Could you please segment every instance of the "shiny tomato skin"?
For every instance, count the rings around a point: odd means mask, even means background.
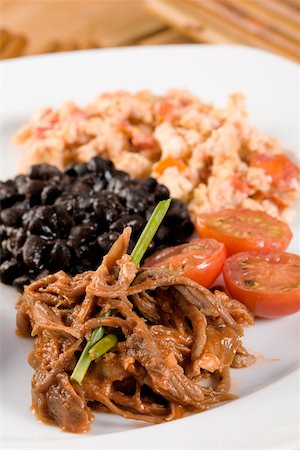
[[[230,295],[246,305],[256,316],[264,318],[276,318],[292,314],[300,310],[300,256],[287,253],[275,253],[243,252],[232,256],[227,259],[224,265],[223,274],[225,283]]]
[[[226,250],[224,245],[212,239],[197,239],[185,244],[167,248],[157,252],[146,260],[144,266],[149,267],[153,266],[164,267],[176,271],[176,273],[187,277],[198,283],[205,287],[209,287],[215,280],[221,272],[226,258]]]
[[[244,209],[226,209],[215,213],[199,214],[196,219],[196,230],[199,236],[205,238],[212,238],[224,243],[226,247],[227,253],[229,255],[245,251],[272,251],[276,252],[285,250],[288,246],[292,237],[292,233],[287,224],[261,211],[255,211]]]

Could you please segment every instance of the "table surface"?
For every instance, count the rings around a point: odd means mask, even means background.
[[[192,42],[189,38],[173,30],[149,11],[145,1],[141,0],[100,0],[96,1],[56,0],[3,0],[0,4],[1,28],[7,30],[15,37],[20,35],[26,39],[26,44],[20,53],[26,55],[57,51],[72,50],[78,48],[111,47],[123,45]]]
[[[18,56],[79,49],[131,45],[145,45],[198,42],[209,43],[236,43],[256,46],[275,52],[293,60],[299,61],[300,50],[299,45],[299,30],[300,4],[298,0],[208,0],[145,0],[0,0],[0,59]]]

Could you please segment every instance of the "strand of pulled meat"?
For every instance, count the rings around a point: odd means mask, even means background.
[[[34,348],[29,357],[30,363],[35,370],[32,385],[33,410],[42,421],[56,422],[63,430],[80,432],[88,429],[92,419],[90,405],[96,405],[127,418],[156,423],[181,417],[185,412],[206,410],[210,405],[235,398],[230,393],[230,366],[240,367],[254,363],[254,359],[244,348],[240,341],[243,331],[242,326],[254,320],[242,305],[218,291],[214,294],[190,280],[160,268],[137,269],[126,253],[130,236],[130,229],[125,229],[97,270],[71,277],[62,272],[40,279],[26,288],[18,305],[17,326],[20,334],[31,333],[35,338]],[[107,331],[116,333],[120,338],[116,346],[92,365],[80,386],[69,378],[85,340],[89,338],[93,330],[102,325]],[[232,343],[229,348],[223,346],[227,338]],[[113,312],[110,317],[103,317],[109,311]]]

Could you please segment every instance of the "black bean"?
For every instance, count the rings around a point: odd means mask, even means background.
[[[43,269],[42,271],[37,274],[35,278],[38,279],[40,279],[49,275],[49,273],[50,273],[48,269]]]
[[[181,202],[180,200],[176,199],[172,199],[170,207],[167,214],[167,219],[170,220],[177,220],[178,224],[178,218],[184,218],[188,217],[188,213],[186,205]]]
[[[143,260],[152,253],[154,252],[155,249],[156,251],[155,241],[153,240],[149,245],[145,256],[144,256]]]
[[[170,193],[167,187],[163,185],[160,185],[158,184],[155,189],[155,197],[157,202],[161,200],[162,200],[166,199],[170,197]]]
[[[9,238],[7,238],[1,241],[1,248],[9,251],[10,253],[11,251],[9,243]]]
[[[62,192],[60,187],[56,185],[48,184],[50,185],[45,186],[42,191],[41,194],[41,202],[44,206],[45,205],[53,204],[58,197],[60,196],[61,192]]]
[[[23,275],[23,276],[18,277],[14,279],[13,283],[12,283],[13,285],[17,290],[18,291],[22,293],[24,289],[25,286],[30,284],[33,281],[27,275]]]
[[[7,208],[11,206],[16,202],[23,199],[23,196],[18,193],[15,183],[11,180],[9,180],[5,182],[0,182],[0,209],[3,210],[1,209]]]
[[[116,231],[120,233],[122,232],[124,228],[129,226],[131,227],[134,234],[138,232],[142,229],[146,222],[143,218],[136,214],[132,214],[134,215],[125,215],[116,221],[111,224],[110,229],[114,231]]]
[[[4,209],[0,214],[2,223],[7,226],[12,227],[16,227],[21,226],[22,222],[22,217],[25,212],[26,212],[27,208],[27,206],[25,202],[21,202],[23,203],[17,203],[11,207],[9,208]]]
[[[118,238],[120,235],[121,234],[115,231],[110,231],[108,232],[102,234],[102,235],[98,237],[97,241],[101,251],[102,251],[104,255],[108,252],[112,245]]]
[[[15,182],[16,187],[18,191],[18,193],[24,192],[25,187],[24,186],[28,183],[29,177],[26,175],[17,175],[14,180]]]
[[[4,209],[1,213],[0,215],[2,223],[7,226],[12,226],[17,225],[18,220],[22,217],[22,214],[19,214],[19,213],[15,207],[16,206],[12,206],[11,208]]]
[[[149,205],[145,212],[145,217],[147,221],[149,220],[155,208],[156,204],[155,203],[153,204],[150,206]]]
[[[141,181],[142,185],[146,187],[147,190],[151,192],[155,192],[155,190],[158,184],[156,180],[154,178],[150,177]]]
[[[35,211],[35,213],[28,223],[28,230],[33,234],[45,237],[50,237],[53,235],[61,237],[66,237],[68,234],[70,229],[73,224],[73,220],[65,209],[62,205],[54,205],[52,206],[48,206],[38,207]]]
[[[85,222],[85,223],[91,221],[89,220],[90,214],[83,210],[79,212],[74,219],[75,225],[76,226],[81,224]]]
[[[77,258],[81,258],[87,255],[91,252],[91,246],[95,243],[97,235],[97,224],[87,223],[81,223],[83,224],[73,227],[70,233],[69,238],[67,242],[68,246],[72,248]],[[92,258],[92,252],[90,256]]]
[[[28,268],[34,270],[34,271],[44,269],[47,264],[48,255],[47,254],[47,244],[46,240],[38,236],[29,236],[26,240],[22,250],[22,253],[24,262]]]
[[[89,246],[85,244],[81,244],[74,242],[73,245],[72,250],[77,260],[79,260],[82,265],[83,263],[82,261],[84,257],[87,258],[90,252]]]
[[[24,195],[28,195],[31,196],[40,194],[43,189],[45,185],[45,182],[41,180],[28,178],[25,183],[22,184],[18,190],[20,194]]]
[[[51,220],[57,235],[63,238],[67,237],[71,228],[74,224],[73,220],[72,219],[68,213],[61,205],[56,205],[51,208],[53,208],[53,212],[51,218]]]
[[[80,244],[96,238],[96,234],[97,224],[90,223],[86,223],[73,227],[71,230],[69,236],[69,241],[72,241]]]
[[[21,228],[14,228],[8,229],[8,238],[6,242],[7,242],[7,248],[11,251],[14,256],[18,256],[17,255],[19,251],[22,247],[26,239],[26,232],[23,228],[19,227]]]
[[[9,260],[7,260],[2,263],[0,267],[0,281],[6,284],[12,284],[13,280],[22,274],[23,270],[22,264],[13,259]]]
[[[155,239],[159,241],[167,241],[169,237],[171,232],[170,228],[162,224],[158,229],[155,236]]]
[[[178,223],[174,231],[177,232],[177,239],[176,237],[177,242],[182,241],[182,242],[186,242],[187,238],[188,237],[192,234],[194,230],[194,226],[193,223],[189,220],[188,219],[184,219],[183,221],[182,219],[182,224],[180,227]]]
[[[56,177],[60,177],[60,172],[56,167],[46,164],[38,164],[31,166],[31,167],[28,174],[31,179],[39,180],[43,180],[47,181],[56,176]]]
[[[87,164],[74,164],[62,172],[52,166],[42,164],[32,167],[28,175],[18,175],[15,179],[0,183],[0,200],[2,211],[0,217],[2,222],[0,226],[1,258],[3,278],[14,284],[19,290],[25,284],[46,274],[61,269],[72,275],[80,271],[96,269],[104,256],[126,226],[131,226],[133,231],[129,247],[130,252],[133,248],[139,235],[159,200],[169,197],[168,189],[160,185],[152,178],[144,180],[132,180],[127,173],[115,169],[111,161],[96,156]],[[179,200],[173,200],[170,210],[150,246],[147,254],[166,245],[184,242],[193,229],[186,207]]]
[[[66,241],[62,240],[57,240],[54,244],[51,251],[49,263],[52,270],[58,270],[62,267],[66,270],[68,269],[70,264],[71,258],[71,252],[68,246],[67,245]]]
[[[0,226],[0,241],[2,242],[7,236],[7,232],[6,228],[2,223]]]
[[[82,163],[78,163],[76,164],[72,164],[67,167],[64,172],[66,174],[72,177],[82,176],[88,172],[87,164]]]
[[[122,180],[126,181],[130,182],[130,178],[129,174],[121,170],[115,170],[114,173],[114,178],[124,179]]]
[[[97,194],[97,193],[102,191],[107,187],[107,183],[105,179],[101,179],[97,178],[93,186],[93,190],[92,190],[91,194]]]
[[[104,220],[110,223],[116,220],[121,214],[124,210],[124,207],[119,200],[118,196],[112,192],[106,191],[99,193],[93,203],[93,208],[96,214],[97,218],[104,221]]]
[[[79,210],[91,210],[93,206],[93,199],[90,197],[89,192],[82,190],[81,190],[77,196],[77,198],[76,199]]]
[[[77,216],[80,212],[79,208],[78,203],[74,197],[70,194],[66,193],[57,198],[55,202],[55,205],[61,205],[68,214],[73,217]]]
[[[100,230],[104,230],[105,226],[105,224],[101,224],[98,220],[95,213],[93,212],[87,213],[89,212],[85,212],[84,216],[82,216],[82,219],[81,223],[84,224],[93,224],[93,225],[95,228],[96,233]]]
[[[103,255],[99,252],[99,247],[96,241],[93,243],[89,243],[88,245],[84,245],[76,249],[77,260],[83,268],[85,270],[92,270],[97,268],[101,262],[102,260]]]
[[[36,215],[39,208],[38,206],[35,206],[25,213],[24,214],[22,217],[22,224],[24,228],[28,228],[29,224],[34,217]]]
[[[143,214],[146,210],[148,206],[148,205],[151,201],[151,194],[146,195],[145,196],[143,192],[133,191],[128,190],[126,196],[125,200],[126,202],[126,206],[128,210],[134,213],[138,213]]]
[[[109,160],[98,157],[94,157],[88,162],[87,167],[89,171],[104,175],[106,171],[108,172],[112,172],[114,171],[114,167],[113,163]]]
[[[136,239],[134,239],[133,236],[130,240],[128,247],[128,254],[131,254],[134,248],[136,243]]]
[[[93,187],[96,182],[96,175],[93,173],[87,173],[81,177],[76,180],[72,186],[72,193],[79,193],[83,192],[90,193]]]
[[[125,190],[128,189],[128,183],[125,179],[121,178],[112,178],[109,182],[107,188],[107,190],[114,193],[120,197],[123,198],[126,196]]]
[[[53,231],[49,221],[51,215],[48,212],[47,207],[37,207],[37,208],[34,214],[31,210],[28,214],[29,215],[22,218],[27,222],[28,220],[28,229],[32,235],[33,234],[39,235],[45,237],[52,237]]]
[[[11,252],[7,249],[6,244],[3,248],[1,245],[0,250],[0,264],[1,264],[8,259],[12,258],[11,257]]]

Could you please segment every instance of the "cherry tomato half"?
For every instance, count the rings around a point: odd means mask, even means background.
[[[292,233],[287,224],[261,211],[255,211],[243,209],[228,209],[218,212],[198,215],[196,219],[196,229],[200,237],[207,238],[212,238],[224,243],[226,247],[228,255],[244,251],[272,251],[276,252],[285,250],[289,244],[292,237]]]
[[[164,267],[174,271],[179,274],[187,277],[191,279],[205,287],[209,287],[215,280],[222,270],[226,256],[226,252],[225,247],[222,243],[218,242],[213,239],[198,239],[182,245],[167,248],[157,252],[145,261],[145,266],[149,267],[154,266]]]
[[[291,314],[300,310],[300,256],[287,253],[274,253],[244,252],[232,256],[226,260],[223,273],[225,283],[231,296],[243,303],[257,316],[267,318],[275,318]]]

